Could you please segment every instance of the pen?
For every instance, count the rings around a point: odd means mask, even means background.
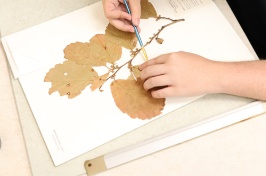
[[[139,43],[141,47],[141,49],[144,55],[146,62],[148,59],[148,57],[144,48],[143,45],[142,41],[136,26],[134,25],[132,21],[131,22],[133,27],[136,35],[138,39]],[[126,0],[124,0],[124,3],[128,12],[128,14],[132,15],[131,14],[131,12],[128,5]]]

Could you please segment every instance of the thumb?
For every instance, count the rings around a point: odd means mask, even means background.
[[[132,21],[135,26],[139,26],[141,13],[141,5],[140,1],[142,0],[129,0],[129,4],[132,15]]]

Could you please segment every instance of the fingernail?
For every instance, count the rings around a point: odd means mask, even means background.
[[[142,66],[144,64],[140,64],[142,65],[139,65],[139,67],[138,67],[140,71],[142,70]]]

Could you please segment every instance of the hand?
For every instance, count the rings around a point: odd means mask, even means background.
[[[141,71],[141,78],[144,82],[144,90],[152,90],[151,93],[154,98],[163,98],[173,96],[192,96],[201,95],[209,93],[213,93],[218,89],[214,87],[217,79],[215,75],[216,66],[216,62],[207,59],[195,54],[184,52],[176,52],[162,55],[148,61],[144,63],[139,67]]]
[[[131,22],[131,19],[133,23],[138,29],[140,33],[139,23],[140,21],[141,9],[140,0],[128,0],[128,4],[130,8],[132,16],[128,14],[128,13],[124,4],[123,0],[102,0],[104,11],[106,17],[112,25],[119,29],[123,31],[132,32],[134,32],[134,29]]]

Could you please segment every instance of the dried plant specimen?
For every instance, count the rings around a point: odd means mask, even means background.
[[[157,13],[153,5],[147,0],[141,0],[141,19],[156,18],[157,18]]]
[[[109,24],[108,23],[107,29],[106,27],[105,33],[107,40],[108,40],[113,43],[121,46],[128,49],[132,49],[136,47],[137,41],[136,35],[133,33],[121,31],[114,27],[113,25]]]
[[[165,98],[159,99],[152,98],[150,92],[143,89],[143,82],[139,80],[138,81],[132,80],[116,80],[111,83],[110,88],[111,86],[112,95],[117,106],[123,113],[127,113],[131,118],[138,118],[143,120],[151,118],[161,114],[162,109],[163,110],[165,103]]]
[[[93,91],[99,88],[105,83],[106,79],[109,75],[109,73],[107,73],[105,74],[101,76],[100,76],[93,80],[91,87],[90,87],[92,91]]]
[[[89,43],[75,42],[77,43],[72,43],[66,46],[66,48],[64,50],[65,58],[69,60],[75,61],[78,65],[79,64],[90,65],[86,63],[86,60],[89,60],[89,53],[87,52],[89,49]],[[101,61],[98,61],[95,63],[99,62]],[[94,66],[94,63],[93,64]]]
[[[97,34],[92,37],[89,42],[84,43],[80,42],[72,43],[66,46],[64,50],[64,56],[67,60],[62,64],[58,64],[47,73],[44,80],[46,82],[51,82],[52,86],[49,90],[49,94],[58,91],[61,96],[65,95],[69,98],[73,98],[77,96],[88,86],[90,86],[91,91],[98,89],[103,92],[102,87],[107,81],[111,79],[113,80],[110,86],[113,98],[117,106],[122,112],[128,114],[131,118],[148,119],[160,115],[165,105],[165,99],[154,99],[149,91],[144,90],[143,83],[140,78],[140,71],[138,65],[133,65],[132,62],[141,50],[141,49],[136,48],[137,40],[135,34],[121,31],[110,24],[109,23],[105,30],[105,34]],[[142,18],[156,18],[156,21],[161,20],[170,20],[170,22],[162,27],[145,43],[144,47],[156,40],[158,44],[163,44],[163,39],[159,37],[160,33],[167,27],[180,21],[184,21],[183,19],[175,20],[165,17],[158,16],[152,4],[147,0],[141,0],[142,10]],[[122,53],[122,47],[130,49],[130,59],[121,65],[117,65],[116,61],[120,60]],[[127,80],[116,80],[116,77],[121,68],[125,67],[126,65],[130,74]],[[100,67],[107,69],[106,73],[101,73],[100,77],[93,67]]]
[[[161,44],[165,41],[161,38],[156,38],[156,41],[160,44]]]
[[[49,94],[51,94],[56,91],[60,92],[60,96],[67,95],[69,99],[70,98],[73,98],[79,95],[83,89],[92,83],[94,79],[98,77],[98,75],[91,66],[85,66],[79,65],[72,61],[66,61],[62,64],[58,64],[47,73],[44,80],[46,82],[51,82],[52,86],[49,90]]]
[[[128,79],[136,80],[140,79],[140,72],[139,67],[137,64],[136,66],[132,66],[131,69],[131,73]]]
[[[118,60],[121,58],[122,52],[122,47],[119,45],[112,43],[106,39],[105,35],[101,34],[96,34],[90,41],[90,51],[89,49],[90,55],[90,59],[95,60],[100,60],[113,64]],[[92,64],[91,66],[93,66]]]
[[[122,47],[111,42],[107,40],[103,34],[98,34],[91,38],[90,43],[83,43],[79,42],[73,43],[69,45],[64,49],[65,57],[67,59],[74,61],[78,64],[94,66],[105,66],[107,62],[113,64],[115,63],[115,61],[119,60],[122,54]]]

